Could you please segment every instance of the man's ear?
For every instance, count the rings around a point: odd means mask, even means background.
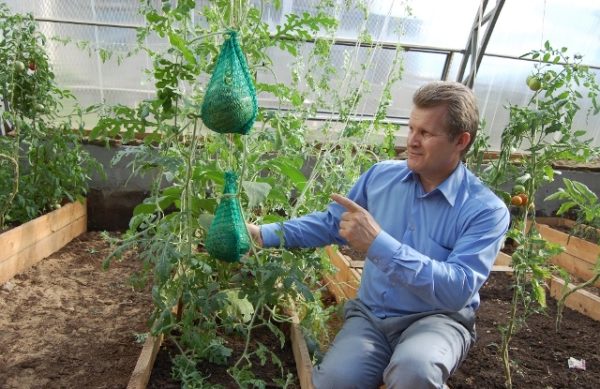
[[[465,149],[469,144],[471,140],[471,134],[468,132],[463,132],[457,137],[456,142],[457,145],[461,151]]]

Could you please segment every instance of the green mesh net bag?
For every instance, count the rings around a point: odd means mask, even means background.
[[[225,180],[223,196],[215,212],[214,218],[210,226],[205,243],[205,248],[212,257],[229,262],[234,262],[239,261],[240,257],[247,253],[250,248],[250,239],[242,213],[241,208],[237,194],[237,178],[234,172],[229,171],[225,173]]]
[[[236,133],[244,135],[249,132],[256,118],[258,108],[256,94],[245,57],[239,45],[236,32],[230,31],[229,36],[223,44],[203,100],[201,115],[202,120],[208,128],[219,133]]]

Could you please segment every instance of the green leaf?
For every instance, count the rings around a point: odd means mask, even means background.
[[[267,197],[271,189],[271,185],[267,183],[259,182],[243,181],[242,184],[244,191],[248,197],[248,208],[253,208],[257,206],[264,201]]]
[[[170,206],[177,200],[179,200],[179,196],[161,196],[155,201],[158,203],[158,207],[163,211],[167,209]]]
[[[307,182],[306,178],[299,168],[297,168],[286,161],[282,160],[274,160],[270,162],[283,174],[289,178],[292,182],[299,190],[303,190]]]
[[[544,54],[543,59],[544,62],[548,62],[548,61],[550,58],[551,54],[548,52]]]
[[[286,218],[282,216],[274,214],[269,214],[262,218],[263,223],[269,223],[282,222],[286,220]]]
[[[214,218],[213,214],[202,213],[198,218],[198,225],[206,231],[208,231],[212,222]]]
[[[557,215],[562,215],[569,211],[569,210],[577,205],[578,204],[573,201],[569,201],[562,203],[557,211],[556,210]]]
[[[172,265],[170,262],[169,257],[161,255],[157,258],[155,268],[155,275],[159,283],[165,283],[169,278],[172,267]]]
[[[168,33],[170,43],[181,52],[184,58],[191,64],[196,65],[196,60],[191,50],[187,47],[187,43],[182,37],[178,35],[173,32]]]
[[[537,279],[532,279],[531,283],[533,288],[533,294],[536,301],[540,306],[544,308],[547,306],[546,297],[546,292],[544,288],[539,282]]]
[[[227,296],[227,298],[229,305],[225,308],[225,312],[229,315],[232,316],[245,323],[247,323],[251,320],[254,313],[254,307],[250,301],[245,296],[239,297],[240,291],[239,287],[238,288],[230,289],[224,291]]]
[[[589,187],[585,185],[585,184],[578,181],[573,181],[573,188],[585,199],[584,202],[586,205],[589,204],[597,203],[598,199],[595,193],[589,189]]]
[[[516,178],[515,181],[515,182],[520,184],[524,184],[529,180],[531,179],[531,175],[528,173],[525,174],[521,176]]]
[[[153,203],[143,203],[139,204],[134,208],[133,213],[134,216],[142,214],[152,214],[158,210],[157,205]]]

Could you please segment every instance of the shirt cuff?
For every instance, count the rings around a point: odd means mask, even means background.
[[[392,262],[394,255],[400,248],[402,244],[382,229],[371,244],[367,252],[368,257],[375,265],[386,265]]]
[[[281,223],[272,223],[268,224],[260,225],[260,231],[263,242],[263,247],[278,247],[282,245],[283,229]]]

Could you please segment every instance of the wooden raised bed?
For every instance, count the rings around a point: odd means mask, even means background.
[[[87,231],[87,214],[86,201],[67,204],[58,209],[5,232],[0,235],[0,284],[9,280],[17,274],[22,272],[31,266],[60,249],[76,237]]]
[[[339,270],[331,275],[327,274],[324,277],[327,282],[328,288],[334,295],[338,303],[339,303],[345,300],[355,298],[358,288],[362,271],[362,261],[353,261],[348,257],[342,254],[333,246],[326,246],[325,250],[330,259],[332,265]]]
[[[307,345],[301,330],[298,317],[294,314],[292,318],[290,333],[291,343],[297,370],[298,378],[302,389],[313,389],[312,380],[312,364]],[[149,336],[144,345],[126,389],[145,389],[148,384],[157,354],[163,341],[162,334],[156,337]]]
[[[600,255],[600,247],[599,245],[561,231],[552,227],[562,227],[569,230],[575,226],[575,221],[562,218],[537,218],[538,229],[542,237],[548,241],[562,245],[566,250],[562,253],[550,259],[552,263],[564,269],[574,276],[583,281],[591,279],[594,274],[593,268],[597,262]],[[600,280],[594,285],[600,288]]]
[[[340,252],[334,246],[327,246],[326,251],[332,263],[339,271],[331,276],[327,276],[328,286],[329,290],[336,296],[336,300],[341,301],[356,297],[356,293],[360,282],[360,278],[362,271],[363,261],[355,261]],[[566,299],[565,304],[568,307],[596,320],[600,321],[600,297],[584,290],[578,290]],[[561,297],[564,285],[564,281],[558,277],[552,276],[548,283],[550,295],[557,300]],[[496,261],[492,271],[512,271],[511,265],[511,257],[504,253],[500,252],[496,259]]]

